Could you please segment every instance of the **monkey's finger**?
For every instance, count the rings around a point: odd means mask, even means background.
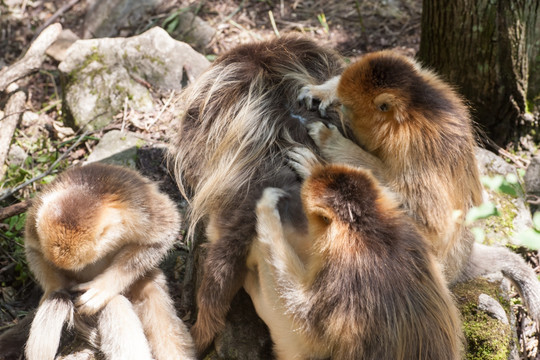
[[[259,208],[259,206],[263,206],[273,208],[275,208],[280,198],[288,196],[288,193],[282,189],[279,188],[269,187],[263,191],[263,194],[257,205]]]
[[[75,302],[75,305],[79,313],[86,315],[92,315],[96,313],[102,309],[108,302],[112,297],[111,295],[104,291],[101,291],[95,288],[91,288],[80,296],[79,296]]]
[[[296,147],[288,152],[289,164],[298,174],[301,178],[305,179],[311,175],[312,170],[319,162],[317,158],[313,152],[307,148],[301,147]]]
[[[297,99],[301,104],[303,101],[308,109],[312,109],[312,102],[313,98],[310,86],[309,85],[301,88],[300,92],[297,98]]]

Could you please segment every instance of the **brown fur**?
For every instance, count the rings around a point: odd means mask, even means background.
[[[274,326],[273,319],[266,319],[276,343],[276,352],[280,359],[397,359],[461,359],[463,349],[459,315],[438,265],[427,244],[408,219],[385,194],[371,175],[365,171],[339,165],[315,166],[312,174],[302,186],[303,207],[308,219],[308,231],[313,242],[306,262],[300,260],[284,235],[276,205],[283,192],[277,189],[267,189],[257,207],[259,237],[254,246],[261,257],[259,264],[269,263],[272,281],[276,285],[261,283],[268,293],[275,289],[278,304],[285,310],[291,324],[287,327]],[[291,338],[296,339],[302,346],[290,346]]]
[[[380,180],[398,194],[407,211],[415,220],[426,237],[431,240],[433,249],[442,263],[447,279],[452,283],[458,280],[473,245],[473,239],[460,221],[470,208],[481,203],[482,193],[474,151],[475,144],[472,124],[466,107],[463,102],[449,86],[433,74],[407,58],[390,51],[383,51],[366,55],[344,71],[337,86],[337,97],[343,105],[345,117],[356,139],[369,154],[349,157],[347,163],[370,168]],[[331,161],[343,162],[343,150],[324,127],[319,126],[321,148],[326,158]],[[369,158],[367,166],[362,157]],[[462,214],[456,222],[456,213]],[[374,156],[378,161],[370,158],[369,153]],[[318,130],[314,127],[315,136]]]
[[[312,112],[307,111],[294,100],[305,82],[323,81],[341,71],[341,60],[332,52],[320,48],[307,39],[296,37],[286,37],[281,39],[240,46],[216,60],[210,69],[184,91],[185,110],[178,127],[178,132],[171,147],[171,158],[180,188],[188,197],[190,204],[190,234],[201,220],[205,221],[209,243],[208,252],[204,265],[204,273],[197,297],[198,317],[191,331],[198,350],[202,352],[222,327],[233,296],[244,283],[247,257],[251,243],[256,234],[255,204],[266,186],[281,187],[299,196],[300,182],[296,175],[287,165],[285,154],[295,143],[316,147],[296,114],[308,119],[320,119]],[[288,219],[299,227],[305,226],[299,199],[290,207]]]
[[[466,106],[453,89],[433,73],[423,68],[412,60],[390,51],[383,51],[367,55],[347,68],[339,79],[333,78],[321,85],[310,85],[302,90],[301,97],[311,101],[310,94],[323,97],[321,104],[327,105],[337,98],[343,105],[345,120],[361,148],[343,137],[338,131],[320,124],[312,124],[310,132],[327,160],[370,169],[379,180],[397,194],[406,211],[414,220],[428,240],[442,265],[447,279],[451,284],[496,271],[501,271],[515,282],[534,319],[540,320],[540,285],[531,269],[517,256],[506,249],[486,247],[475,243],[473,237],[463,223],[463,218],[470,208],[482,203],[482,192],[474,151],[474,131]]]
[[[286,315],[288,307],[276,307],[275,298],[267,263],[254,260],[252,242],[257,236],[255,210],[256,204],[265,188],[274,187],[285,190],[290,198],[286,205],[280,205],[282,228],[299,259],[308,259],[311,247],[307,224],[301,205],[300,194],[301,180],[288,165],[287,152],[300,144],[316,151],[314,144],[307,132],[304,124],[322,120],[317,114],[306,110],[295,100],[305,83],[319,83],[340,73],[342,62],[335,54],[303,38],[288,36],[280,39],[240,46],[218,59],[207,72],[185,90],[183,101],[185,108],[178,126],[178,132],[170,149],[171,161],[181,189],[190,201],[190,232],[203,221],[209,241],[203,276],[197,298],[199,310],[196,323],[191,330],[199,353],[203,352],[223,326],[232,297],[243,284],[252,298],[260,316],[268,323],[274,319],[289,330],[291,324]],[[302,346],[308,352],[320,338],[316,337],[291,343],[290,349]],[[409,333],[426,332],[415,328],[420,323],[409,318],[402,323],[410,322]],[[330,111],[328,121],[338,126],[342,121],[335,111]],[[335,329],[341,325],[339,318],[334,322],[321,322]],[[460,338],[454,326],[448,329],[454,339]],[[323,316],[329,309],[321,308],[322,313],[309,315],[312,318]],[[380,331],[387,331],[393,337],[399,337],[390,327]],[[437,273],[428,265],[426,277]],[[328,337],[316,347],[329,346]],[[422,327],[440,326],[444,321],[435,324],[421,324]],[[447,341],[439,344],[442,349],[450,345]],[[446,304],[437,304],[436,309],[447,308]],[[396,343],[392,343],[384,349],[389,351]],[[387,303],[382,306],[391,309],[392,304]],[[274,342],[278,335],[273,331]],[[286,351],[282,356],[291,356]]]
[[[194,358],[193,346],[185,325],[178,319],[168,292],[164,276],[157,266],[174,242],[180,229],[180,219],[175,204],[165,195],[160,193],[156,185],[134,171],[120,167],[95,163],[69,170],[62,174],[36,198],[28,213],[25,235],[26,253],[30,268],[45,292],[33,322],[25,352],[29,360],[54,358],[64,321],[70,322],[76,309],[75,319],[89,324],[85,332],[92,340],[96,331],[100,336],[100,348],[110,360],[125,357],[150,358],[150,349],[157,360],[183,357]],[[74,299],[61,295],[68,292],[80,294]]]

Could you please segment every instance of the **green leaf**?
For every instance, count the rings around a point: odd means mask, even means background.
[[[540,232],[537,231],[531,228],[527,229],[519,232],[516,236],[517,240],[522,244],[527,247],[531,249],[536,250],[540,249]]]
[[[503,183],[505,178],[501,175],[497,175],[495,176],[482,176],[481,179],[482,184],[490,189],[494,191],[497,191]]]
[[[487,218],[494,215],[500,215],[495,205],[489,202],[485,202],[479,206],[471,208],[468,212],[466,216],[465,225],[469,225],[478,220]]]
[[[533,227],[538,231],[540,231],[540,211],[536,211],[532,219],[533,223]]]
[[[470,229],[471,233],[474,235],[475,239],[476,242],[483,243],[483,242],[485,239],[485,233],[483,229],[479,227],[474,227]]]

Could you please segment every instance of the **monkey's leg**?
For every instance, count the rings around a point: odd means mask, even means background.
[[[477,243],[475,243],[467,265],[463,274],[460,280],[465,281],[480,276],[500,271],[515,284],[531,316],[536,322],[540,324],[540,284],[532,268],[528,266],[524,260],[518,255],[503,247],[491,247]]]
[[[238,234],[230,233],[230,235],[219,239],[210,245],[204,263],[204,271],[197,295],[198,314],[196,322],[191,331],[198,355],[202,354],[212,342],[216,334],[222,330],[225,324],[225,320],[233,298],[242,286],[246,272],[246,266],[245,262],[249,249],[248,243],[242,243]]]
[[[162,243],[140,245],[136,244],[132,244],[124,246],[113,259],[112,263],[105,271],[89,282],[77,285],[72,288],[73,291],[84,292],[77,299],[75,304],[79,313],[86,315],[90,315],[94,314],[105,306],[110,299],[117,295],[122,293],[147,272],[157,266],[168,248],[167,244]]]
[[[165,277],[161,270],[155,269],[140,280],[136,282],[130,290],[129,297],[133,304],[134,308],[140,319],[155,359],[156,360],[178,359],[187,360],[196,359],[193,341],[187,328],[177,315],[171,298],[168,291]]]
[[[100,349],[108,360],[143,359],[151,360],[152,358],[149,345],[144,333],[143,327],[139,318],[135,312],[131,303],[127,298],[121,295],[117,295],[111,299],[98,315],[98,330],[100,337]]]
[[[326,116],[326,108],[330,105],[337,100],[337,87],[339,83],[341,76],[335,76],[324,83],[319,85],[309,85],[302,87],[298,96],[298,101],[304,101],[309,109],[313,108],[312,107],[312,102],[313,98],[320,100],[319,109],[320,114],[324,117]]]
[[[276,206],[280,198],[285,194],[281,189],[273,188],[265,189],[262,197],[257,204],[256,210],[257,218],[257,241],[266,261],[270,264],[275,276],[281,298],[286,302],[287,308],[292,309],[292,313],[297,314],[301,313],[306,308],[305,304],[309,303],[308,297],[305,291],[305,286],[307,276],[307,272],[303,263],[285,237],[284,234],[279,212]]]
[[[341,163],[355,167],[371,170],[373,174],[382,184],[386,183],[384,176],[384,163],[378,158],[366,151],[350,140],[344,137],[334,125],[330,124],[328,127],[321,122],[314,122],[306,125],[310,135],[319,148],[325,159],[331,163]]]
[[[54,360],[61,338],[63,326],[67,322],[69,327],[73,326],[73,322],[74,306],[69,294],[59,291],[53,293],[42,301],[34,316],[25,350],[25,355],[28,360]]]

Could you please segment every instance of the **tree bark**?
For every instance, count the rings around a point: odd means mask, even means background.
[[[458,91],[469,101],[475,119],[490,138],[499,145],[503,146],[517,139],[527,128],[525,117],[529,70],[529,64],[534,56],[536,23],[540,9],[540,2],[528,0],[457,0],[453,1],[439,0],[423,0],[422,29],[419,57],[421,61],[441,74],[451,83],[457,86]]]

